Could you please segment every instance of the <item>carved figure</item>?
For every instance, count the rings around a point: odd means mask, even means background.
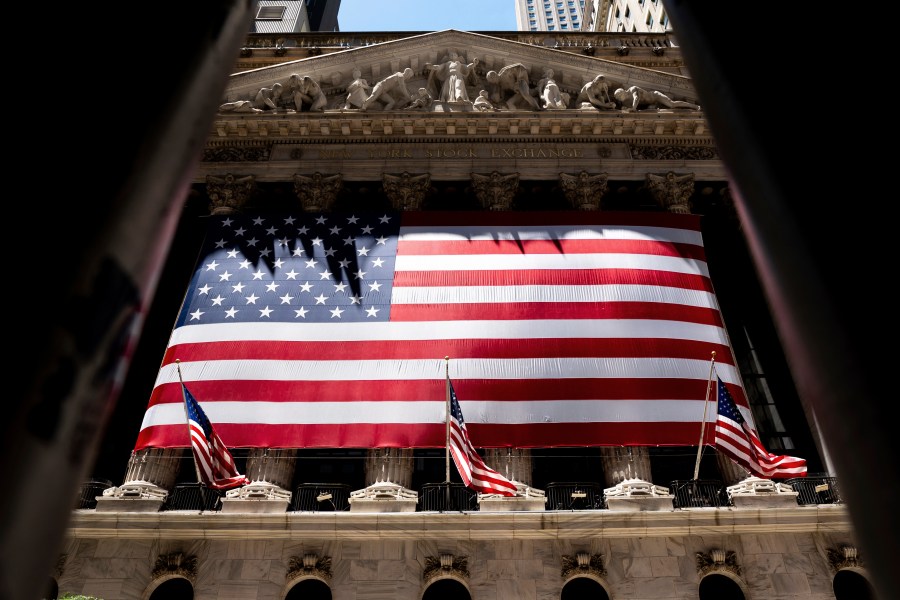
[[[433,98],[426,88],[419,88],[416,95],[404,108],[407,109],[426,109],[430,108],[433,102]]]
[[[473,104],[474,109],[485,112],[497,110],[496,109],[489,98],[489,94],[487,90],[484,89],[480,91],[479,96],[475,100]]]
[[[288,88],[289,95],[292,98],[297,112],[301,112],[302,108],[304,104],[309,106],[308,110],[311,112],[323,111],[327,103],[327,100],[318,83],[308,76],[301,76],[298,74],[292,74],[289,79]]]
[[[361,77],[361,71],[355,68],[352,73],[353,79],[347,86],[347,94],[344,109],[360,109],[373,88],[368,84],[367,80]]]
[[[608,90],[608,86],[604,74],[599,74],[594,79],[587,83],[582,87],[578,96],[575,102],[580,103],[581,108],[592,107],[599,109],[616,109],[616,104],[610,98]]]
[[[283,86],[279,83],[275,83],[270,87],[264,87],[259,90],[255,96],[254,100],[244,100],[225,103],[219,106],[220,112],[246,112],[255,113],[262,112],[267,109],[276,110],[278,102],[282,96]]]
[[[363,111],[367,110],[377,101],[385,101],[384,110],[391,110],[399,100],[411,101],[411,96],[405,84],[414,74],[411,68],[406,68],[404,71],[395,73],[386,77],[375,84],[371,94],[366,98],[361,108]]]
[[[499,105],[505,104],[508,109],[513,110],[524,101],[527,105],[536,110],[541,109],[530,88],[530,83],[528,70],[521,62],[503,67],[498,71],[489,71],[486,75],[490,100]]]
[[[546,68],[543,74],[543,78],[538,82],[537,88],[539,95],[543,101],[543,108],[548,109],[563,109],[567,108],[565,100],[553,78],[555,72],[550,68]]]
[[[626,89],[620,88],[616,89],[613,96],[622,104],[623,110],[628,111],[632,110],[637,111],[640,106],[654,107],[655,106],[661,106],[669,108],[686,108],[696,110],[700,110],[700,106],[686,101],[677,101],[658,91],[649,91],[637,86],[632,86]]]
[[[466,89],[467,78],[475,73],[475,68],[478,64],[478,58],[467,64],[461,61],[456,51],[450,51],[444,62],[438,65],[425,64],[426,70],[430,71],[428,81],[428,85],[431,92],[436,93],[437,86],[433,83],[435,79],[443,83],[438,97],[444,102],[470,102]]]

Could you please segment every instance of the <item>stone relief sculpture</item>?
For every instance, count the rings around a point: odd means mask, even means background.
[[[372,107],[376,102],[380,102],[384,103],[383,110],[391,110],[400,100],[411,101],[411,96],[407,88],[406,83],[414,74],[411,68],[407,68],[400,72],[396,72],[386,77],[375,84],[370,95],[365,100],[361,108],[364,111]]]
[[[416,94],[408,104],[403,109],[424,109],[426,110],[430,108],[433,102],[433,98],[426,88],[419,88]]]
[[[473,108],[482,112],[493,111],[497,110],[489,98],[489,94],[487,90],[483,88],[473,103]]]
[[[490,71],[486,74],[487,84],[486,88],[489,93],[489,97],[496,106],[504,106],[510,110],[514,110],[524,104],[536,110],[541,109],[531,90],[528,68],[519,62],[503,67],[498,71]]]
[[[219,110],[222,112],[241,112],[258,113],[267,110],[276,110],[282,95],[283,87],[281,83],[275,83],[270,87],[264,87],[259,89],[253,100],[242,100],[224,103],[220,105]]]
[[[478,64],[478,58],[467,64],[463,62],[455,51],[450,51],[441,64],[435,65],[425,63],[425,70],[429,71],[428,84],[429,91],[443,102],[459,103],[470,102],[466,88],[467,79],[475,75],[475,69]],[[439,91],[436,81],[442,83]]]
[[[301,112],[303,106],[308,106],[307,110],[311,112],[319,112],[323,111],[327,103],[327,99],[317,82],[307,75],[301,76],[295,73],[290,76],[287,89],[289,97],[293,100],[294,105],[297,112]]]
[[[355,109],[361,109],[361,108],[372,89],[366,79],[361,78],[361,71],[356,67],[352,72],[353,79],[347,86],[346,91],[347,93],[345,103],[343,108],[346,110]]]
[[[615,109],[617,104],[609,98],[608,84],[603,74],[599,74],[592,80],[586,83],[581,89],[576,101],[580,108]]]
[[[649,91],[637,86],[632,86],[626,89],[620,88],[616,89],[613,95],[618,102],[622,104],[623,111],[637,111],[641,106],[648,107],[684,108],[696,110],[700,110],[700,106],[689,102],[673,100],[673,99],[659,91]]]
[[[537,88],[538,94],[543,102],[543,108],[552,110],[567,109],[568,99],[568,95],[561,92],[557,84],[553,78],[554,74],[554,69],[548,68],[544,70],[542,79],[538,83]]]

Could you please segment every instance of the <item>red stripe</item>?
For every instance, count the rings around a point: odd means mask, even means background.
[[[445,448],[445,424],[414,425],[402,424],[322,425],[259,425],[222,423],[217,426],[223,439],[227,440],[230,448],[256,447],[289,448],[362,448],[385,447],[408,448]],[[473,439],[484,440],[503,440],[503,447],[533,448],[538,447],[611,446],[696,446],[699,434],[700,421],[693,423],[672,422],[652,423],[537,423],[513,425],[472,424],[467,426]],[[135,449],[139,450],[148,447],[186,447],[184,426],[167,425],[147,428],[140,432]]]
[[[567,378],[563,379],[508,379],[504,380],[464,379],[455,380],[455,386],[465,390],[466,401],[497,401],[522,402],[542,400],[602,400],[615,399],[654,400],[658,399],[695,400],[700,409],[698,422],[706,392],[706,382],[701,380],[664,378],[631,379],[623,378]],[[272,381],[250,380],[244,381],[216,380],[191,382],[191,388],[204,398],[213,398],[219,401],[316,402],[393,401],[436,401],[444,395],[444,382],[439,380],[331,381]],[[158,385],[152,392],[149,406],[164,403],[179,403],[180,389],[178,382]],[[740,403],[746,403],[745,398],[741,395],[734,399]]]
[[[530,269],[525,270],[471,271],[399,271],[395,273],[393,285],[399,287],[480,286],[487,284],[498,286],[523,285],[651,285],[704,291],[714,293],[710,279],[706,276],[655,270],[623,269]]]
[[[492,359],[561,357],[566,358],[586,357],[609,358],[621,357],[638,358],[680,358],[706,360],[714,350],[721,363],[731,364],[731,353],[727,346],[705,342],[659,338],[548,338],[503,340],[491,339],[311,342],[258,341],[182,344],[168,348],[163,359],[163,364],[171,364],[177,359],[184,362],[216,360],[368,360],[375,358],[382,360],[432,359],[437,356],[449,355],[455,359],[488,357]]]
[[[724,327],[718,311],[714,309],[671,304],[643,302],[608,302],[552,303],[522,302],[518,303],[465,303],[443,304],[395,304],[391,309],[391,321],[501,320],[570,319],[638,319],[680,321]]]
[[[437,255],[441,256],[456,255],[529,255],[548,254],[555,255],[578,254],[624,254],[668,256],[706,260],[704,248],[698,245],[665,241],[618,239],[569,239],[555,240],[551,239],[531,240],[409,240],[399,239],[397,250],[397,256],[414,255]]]
[[[669,227],[695,231],[700,231],[700,216],[660,212],[580,211],[576,214],[571,211],[483,211],[477,213],[477,223],[473,223],[473,213],[466,211],[409,211],[401,214],[401,227],[435,226],[439,232],[441,227],[497,227],[501,230],[520,225],[525,226],[572,226],[595,225],[645,226]]]

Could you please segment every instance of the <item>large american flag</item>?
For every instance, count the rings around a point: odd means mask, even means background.
[[[697,445],[712,353],[717,353],[719,371],[738,403],[747,406],[708,272],[698,216],[663,213],[551,212],[409,212],[398,213],[214,216],[161,365],[135,447],[187,447],[176,362],[230,447],[443,447],[445,443],[444,356],[452,358],[469,430],[482,447],[539,447],[629,445]]]
[[[806,460],[800,458],[783,455],[775,455],[767,451],[753,428],[748,424],[747,420],[735,404],[727,388],[720,378],[717,378],[718,415],[715,430],[715,447],[747,470],[753,475],[762,478],[785,478],[806,476],[807,472]]]

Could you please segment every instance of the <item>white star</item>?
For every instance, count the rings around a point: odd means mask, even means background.
[[[279,245],[283,246],[287,246],[289,242],[288,238],[286,237],[285,237],[278,240]]]
[[[237,258],[238,253],[239,255],[239,250],[235,249],[233,249],[227,252],[228,259],[229,258]]]
[[[342,282],[338,284],[334,284],[335,290],[337,292],[343,292],[347,286],[348,285]]]
[[[266,248],[260,251],[260,256],[265,257],[266,257],[270,254],[271,250],[268,248]]]
[[[222,248],[225,246],[226,242],[224,239],[221,239],[215,243],[215,247],[218,248]]]
[[[288,294],[286,294],[280,298],[282,304],[289,304],[293,297]]]
[[[349,236],[343,240],[346,246],[347,245],[352,245],[356,239],[351,236]]]
[[[283,266],[284,262],[285,261],[279,258],[273,264],[275,268],[280,268]]]
[[[366,247],[365,246],[357,250],[359,256],[368,256],[368,254],[370,250]]]
[[[330,231],[333,235],[339,235],[340,231],[340,228],[337,226],[335,226],[331,228]]]
[[[348,224],[356,224],[359,219],[358,218],[354,216],[350,216],[347,220]]]
[[[202,314],[206,314],[204,312],[199,309],[192,313],[191,314],[191,320],[199,320]]]
[[[235,285],[232,286],[234,292],[239,293],[241,293],[244,287],[245,287],[244,284],[239,282]]]
[[[197,288],[200,295],[204,295],[208,294],[208,293],[211,288],[209,285],[205,285],[201,288]]]
[[[376,258],[372,263],[373,268],[374,267],[382,267],[384,262],[384,258]]]
[[[326,219],[324,216],[320,216],[316,219],[316,223],[320,225],[322,225],[326,223]]]
[[[238,311],[239,310],[232,307],[226,311],[226,318],[235,318],[235,316]]]
[[[215,270],[219,265],[216,261],[211,261],[213,262],[206,264],[207,271]]]
[[[263,309],[259,309],[260,311],[260,317],[269,317],[272,310],[267,306]]]
[[[337,251],[333,249],[326,249],[323,256],[328,257],[334,256],[334,255]]]
[[[341,269],[346,269],[350,264],[350,260],[346,259],[339,261],[339,265]]]
[[[315,237],[317,238],[313,238],[311,241],[314,246],[319,245],[317,246],[321,246],[323,241],[321,238]]]
[[[221,306],[221,304],[224,299],[221,295],[217,295],[217,297],[212,299],[213,305],[214,306]]]
[[[373,228],[370,226],[367,225],[362,228],[361,233],[366,234],[368,234],[372,232]]]
[[[370,291],[380,291],[381,283],[377,282],[376,282],[369,284],[370,286]]]
[[[305,318],[305,316],[308,311],[307,309],[301,307],[300,309],[295,309],[295,314],[296,312],[295,318],[299,317],[304,318]]]
[[[258,242],[259,241],[255,238],[251,238],[250,240],[247,240],[247,244],[250,246],[255,247]]]
[[[386,242],[388,238],[381,236],[383,237],[376,238],[376,240],[377,244],[384,245],[386,245]]]
[[[365,271],[359,270],[355,273],[355,277],[358,279],[363,279],[366,273]]]
[[[312,283],[311,285],[308,281],[300,285],[301,291],[307,292],[311,292]]]
[[[313,268],[317,265],[317,261],[316,260],[312,258],[306,261],[305,260],[306,268]]]
[[[240,263],[240,268],[243,269],[249,269],[251,265],[250,261],[246,259]]]
[[[305,225],[298,229],[298,235],[305,235],[308,231],[308,227],[306,227]]]
[[[257,272],[253,273],[253,280],[261,280],[265,273],[263,271],[259,270]]]
[[[344,310],[338,307],[338,308],[333,309],[330,311],[333,318],[338,317],[336,318],[341,318],[341,314],[345,311]]]
[[[323,295],[325,294],[320,294],[320,296],[316,297],[315,298],[317,305],[319,304],[324,305],[327,298]]]
[[[289,280],[296,280],[296,278],[299,273],[292,269],[292,270],[286,273],[285,274]]]
[[[261,217],[256,217],[253,221],[254,225],[260,226],[263,222],[265,220]]]
[[[330,278],[333,274],[327,270],[320,273],[319,272],[320,278],[320,280],[324,280]]]
[[[377,314],[380,309],[374,307],[370,307],[366,309],[367,317],[377,317]]]
[[[294,217],[290,216],[288,216],[288,217],[284,219],[286,225],[292,225],[296,219]]]
[[[379,219],[380,222],[385,224],[389,222],[391,219],[391,217],[386,214],[387,215],[385,215]]]
[[[349,298],[352,304],[361,305],[361,297],[358,295],[353,295]]]
[[[276,292],[280,284],[279,284],[275,282],[270,282],[272,283],[267,284],[266,289],[270,292]]]
[[[269,236],[274,236],[278,230],[273,226],[266,230],[267,234],[271,235]]]
[[[241,227],[234,231],[236,236],[243,236],[246,231],[243,227]]]
[[[231,274],[227,271],[219,275],[220,277],[220,281],[226,281],[230,280]]]
[[[293,252],[293,256],[301,256],[304,254],[304,250],[299,246],[296,246]]]
[[[227,227],[228,227],[233,223],[232,218],[231,220],[230,217],[223,220],[222,225],[222,226]]]
[[[245,297],[247,304],[255,304],[255,303],[258,298],[255,294],[251,294],[250,296]]]

